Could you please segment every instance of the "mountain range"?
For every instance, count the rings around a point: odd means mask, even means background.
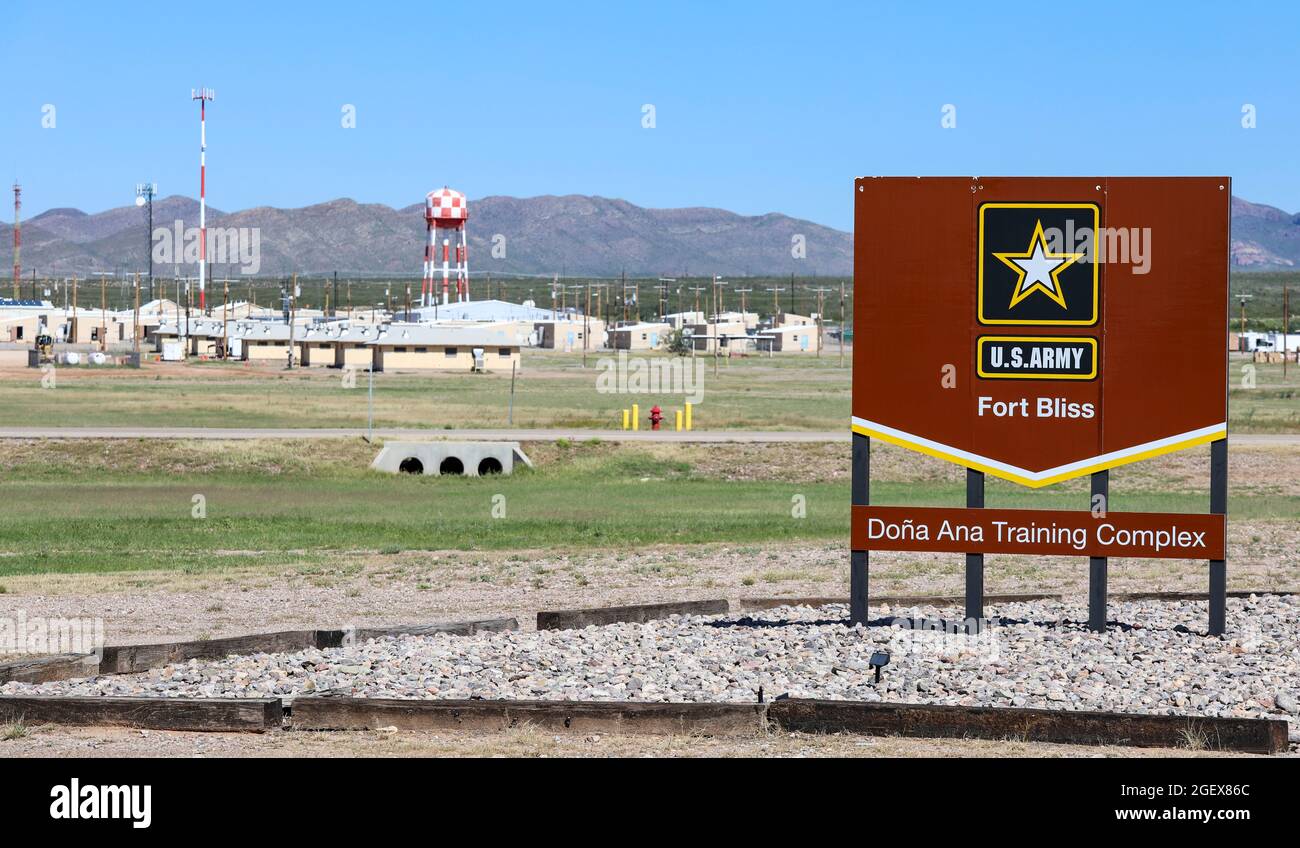
[[[470,201],[468,236],[471,271],[548,276],[678,275],[847,275],[851,270],[852,234],[780,214],[745,216],[713,208],[649,209],[616,199],[573,195],[524,198],[492,196]],[[259,207],[230,213],[208,207],[208,228],[256,228],[260,238],[260,275],[341,273],[348,274],[420,275],[426,236],[422,203],[400,208],[341,199],[300,208]],[[146,210],[128,205],[91,215],[70,207],[49,210],[22,222],[22,264],[25,274],[59,276],[105,271],[133,271],[147,267]],[[180,195],[154,200],[154,235],[165,229],[170,246],[177,219],[187,228],[198,226],[198,202]],[[0,270],[12,267],[12,226],[0,223]],[[155,247],[155,274],[172,275],[175,264],[161,262]],[[799,236],[805,258],[794,259],[791,248]]]
[[[715,273],[732,276],[849,276],[852,272],[852,234],[777,213],[747,217],[717,208],[651,209],[607,197],[571,195],[522,198],[492,195],[472,202],[468,231],[471,271],[521,275],[612,276],[624,272],[636,276],[704,276]],[[339,273],[343,274],[420,275],[425,234],[421,203],[397,209],[381,204],[364,204],[345,198],[299,208],[258,207],[230,213],[208,207],[209,228],[246,228],[259,233],[259,275]],[[72,208],[53,208],[22,222],[22,261],[25,276],[89,275],[99,271],[132,271],[147,268],[146,211],[133,205],[91,214]],[[1231,261],[1234,269],[1268,271],[1300,267],[1300,215],[1233,197]],[[154,232],[198,225],[198,201],[171,195],[154,201]],[[0,274],[12,267],[12,225],[0,223]],[[155,274],[174,274],[179,251],[171,262],[160,262],[155,246]],[[238,267],[217,265],[216,274],[238,273]],[[793,256],[802,243],[804,258]]]

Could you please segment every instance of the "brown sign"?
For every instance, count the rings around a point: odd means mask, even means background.
[[[1112,512],[1098,518],[1083,511],[856,506],[852,510],[852,548],[856,550],[894,550],[927,552],[978,553],[1197,559],[1219,560],[1225,558],[1225,516],[1209,514],[1137,513]]]
[[[1036,488],[1226,437],[1226,340],[1230,179],[1195,178],[864,178],[856,181],[853,431]]]

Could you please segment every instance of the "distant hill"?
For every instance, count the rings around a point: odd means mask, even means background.
[[[1231,253],[1233,266],[1246,270],[1290,270],[1300,265],[1300,214],[1290,214],[1274,207],[1253,203],[1234,197],[1232,203],[1232,232]]]
[[[623,271],[636,276],[682,275],[781,276],[794,272],[800,275],[850,276],[852,263],[852,234],[777,213],[747,217],[716,208],[651,209],[610,198],[569,195],[523,198],[492,196],[472,201],[469,231],[471,271],[534,275],[611,276]],[[260,229],[261,275],[329,273],[419,275],[425,235],[420,203],[400,209],[339,199],[301,208],[258,207],[230,213],[208,208],[208,226]],[[23,266],[42,275],[64,275],[143,268],[146,263],[144,211],[132,205],[92,214],[69,208],[50,209],[23,222]],[[1300,268],[1300,215],[1233,198],[1231,263],[1240,270],[1276,271]],[[171,227],[179,217],[187,227],[197,226],[198,202],[187,197],[171,196],[154,202],[154,227]],[[12,226],[0,223],[0,275],[12,265]],[[807,258],[798,261],[791,256],[792,237],[803,236]],[[157,273],[171,274],[173,267],[155,267]]]
[[[524,198],[493,196],[471,201],[469,232],[471,270],[518,274],[612,276],[624,271],[632,275],[786,275],[847,275],[851,272],[852,234],[775,213],[750,217],[712,208],[648,209],[617,199],[571,195]],[[230,213],[208,208],[208,227],[260,228],[261,275],[339,273],[420,275],[425,234],[421,203],[400,209],[340,199],[301,208],[258,207]],[[75,209],[52,209],[23,221],[23,268],[51,275],[135,269],[146,267],[145,212],[133,205],[91,215]],[[186,197],[172,196],[154,202],[154,226],[172,228],[179,217],[186,227],[198,226],[198,203]],[[0,275],[12,265],[12,226],[0,223]],[[802,235],[807,257],[798,261],[791,255],[792,237]],[[170,274],[173,268],[155,265],[156,273]]]

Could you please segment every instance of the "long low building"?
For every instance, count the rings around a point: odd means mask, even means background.
[[[319,325],[308,327],[294,326],[292,338],[295,360],[299,365],[366,368],[379,372],[387,370],[486,371],[518,371],[520,367],[520,345],[512,332],[484,327],[409,324],[356,325]],[[247,361],[287,361],[291,342],[289,325],[280,322],[240,321],[229,324],[232,344],[238,343],[239,357]]]
[[[608,331],[609,347],[618,350],[655,350],[668,341],[668,336],[672,329],[667,323],[641,323],[612,328]]]
[[[462,326],[446,327],[435,325],[394,324],[381,328],[377,338],[368,343],[373,353],[371,368],[376,371],[393,370],[486,371],[518,371],[521,367],[519,342],[513,334],[500,330]]]

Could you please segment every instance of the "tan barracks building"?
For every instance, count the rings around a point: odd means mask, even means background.
[[[490,371],[510,373],[512,367],[517,371],[521,369],[520,344],[514,333],[467,326],[446,326],[411,324],[392,324],[380,328],[378,337],[367,343],[372,352],[371,366],[374,371],[397,370],[432,370],[457,372]]]

